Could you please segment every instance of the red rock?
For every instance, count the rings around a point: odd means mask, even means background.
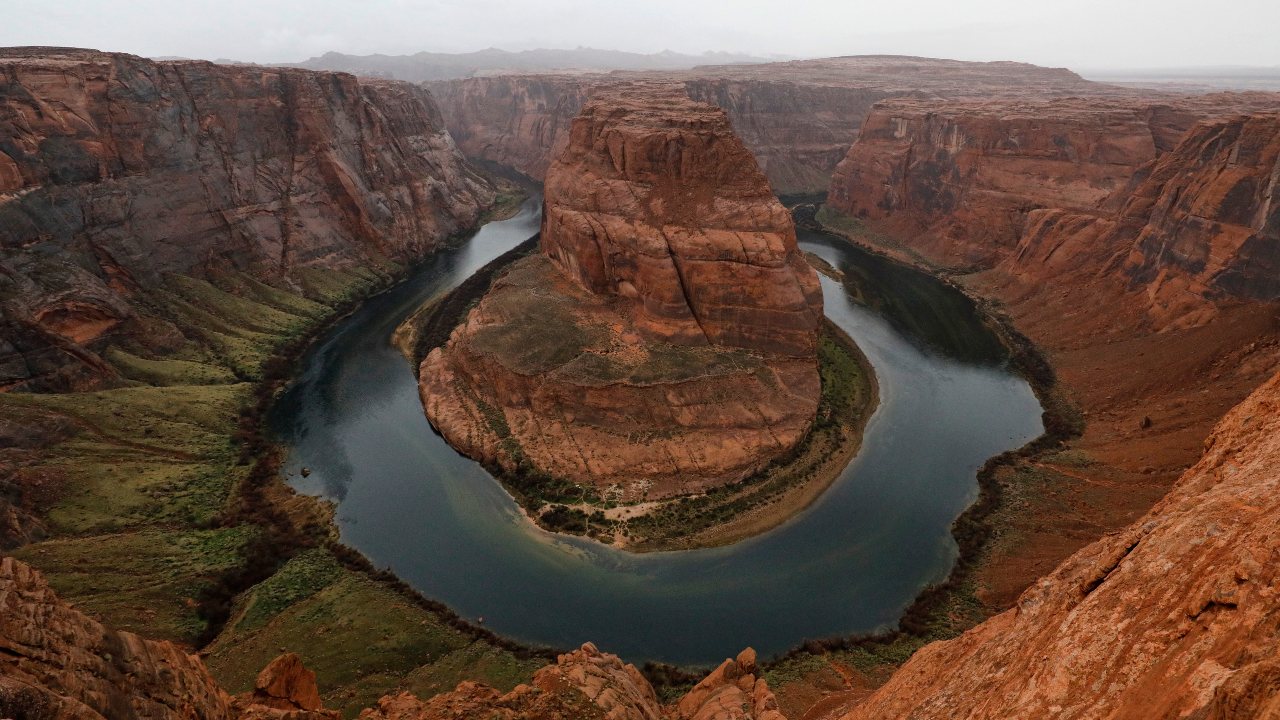
[[[636,79],[680,81],[691,98],[721,107],[778,192],[820,192],[827,188],[834,167],[845,155],[867,113],[878,100],[906,96],[984,96],[1013,92],[1049,95],[1116,92],[1112,87],[1088,82],[1070,71],[1008,62],[982,63],[895,56],[862,56],[751,65],[706,66],[687,71],[562,75],[505,75],[426,83],[439,100],[450,131],[466,155],[506,164],[540,180],[563,145],[571,121],[595,87]]]
[[[420,369],[421,391],[429,419],[453,445],[468,455],[517,471],[524,462],[548,474],[615,493],[628,500],[666,498],[742,479],[801,441],[813,421],[820,389],[815,354],[822,299],[816,276],[798,252],[790,216],[770,193],[767,182],[718,109],[694,103],[672,87],[636,86],[621,94],[603,94],[585,107],[547,179],[541,256],[520,261],[502,276],[443,348],[432,351]]]
[[[301,269],[364,266],[380,258],[408,261],[421,257],[446,237],[470,226],[495,195],[458,154],[428,93],[405,83],[357,79],[350,75],[188,61],[156,62],[129,55],[56,48],[0,49],[0,136],[7,140],[0,158],[0,272],[0,386],[63,387],[112,372],[95,352],[115,334],[130,334],[145,342],[152,339],[136,300],[173,273],[204,277],[227,271],[247,272],[281,287],[295,287]]]
[[[10,717],[11,711],[44,707],[51,717],[102,718],[109,720],[129,720],[140,717],[179,720],[230,718],[230,697],[217,686],[200,660],[172,643],[146,640],[132,633],[108,629],[63,603],[35,570],[12,557],[0,558],[0,716]]]
[[[1240,718],[1275,717],[1280,707],[1275,655],[1280,619],[1280,475],[1275,470],[1280,454],[1280,378],[1278,374],[1225,417],[1208,440],[1204,457],[1179,480],[1173,491],[1140,521],[1081,550],[1023,594],[1014,608],[985,622],[956,639],[927,646],[844,720],[896,717],[929,718],[1053,717],[1135,719],[1187,717]]]
[[[1040,98],[999,98],[992,100],[899,100],[883,102],[869,115],[858,138],[833,175],[829,203],[833,208],[910,240],[911,248],[938,262],[951,265],[989,267],[1010,256],[1033,212],[1051,209],[1101,216],[1118,207],[1131,180],[1141,180],[1147,166],[1173,147],[1170,137],[1179,136],[1199,119],[1260,107],[1280,107],[1280,95],[1242,94],[1193,98],[1087,97],[1051,100]]]
[[[751,154],[734,135],[722,110],[689,101],[679,89],[622,88],[599,94],[574,121],[566,150],[556,159],[547,175],[542,250],[567,274],[595,294],[629,299],[637,326],[656,337],[679,343],[730,346],[812,358],[821,314],[821,294],[817,278],[798,250],[789,212],[775,199]]]
[[[251,695],[251,701],[255,704],[287,710],[323,710],[323,705],[316,683],[315,673],[304,667],[301,659],[296,653],[285,653],[276,658],[261,671],[255,682],[255,688]]]

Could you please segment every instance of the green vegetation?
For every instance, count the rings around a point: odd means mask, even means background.
[[[852,240],[864,242],[878,248],[889,248],[908,257],[915,263],[923,267],[937,269],[934,264],[910,246],[882,233],[875,232],[861,220],[833,209],[825,202],[812,217],[823,228]]]
[[[20,488],[48,533],[14,553],[43,572],[60,595],[109,625],[196,647],[210,641],[210,669],[233,690],[245,689],[260,669],[284,648],[302,654],[332,706],[352,711],[397,688],[446,689],[467,678],[510,689],[548,659],[468,626],[443,607],[419,598],[391,576],[371,569],[357,554],[330,541],[329,511],[320,501],[294,496],[279,479],[277,450],[262,436],[263,417],[310,337],[354,302],[384,287],[403,270],[386,260],[369,267],[340,270],[303,269],[293,275],[300,291],[272,287],[248,275],[230,274],[207,281],[175,275],[137,301],[140,331],[121,338],[101,353],[121,376],[109,389],[58,394],[0,394],[0,412],[33,438],[5,451],[16,470],[6,489]]]
[[[302,551],[269,578],[240,596],[233,618],[208,651],[207,662],[217,678],[233,693],[250,689],[258,670],[286,648],[301,655],[307,667],[316,672],[327,706],[344,710],[349,716],[400,686],[429,694],[453,688],[460,679],[477,680],[505,690],[527,680],[534,670],[547,662],[547,657],[511,649],[445,619],[402,587],[343,565],[330,551],[317,549]]]
[[[279,347],[300,347],[304,336],[347,303],[383,285],[397,268],[390,265],[380,271],[307,271],[311,284],[328,289],[328,295],[298,296],[243,275],[225,275],[211,282],[175,275],[139,301],[146,337],[124,338],[103,353],[123,377],[116,388],[57,394],[10,393],[0,396],[0,411],[26,418],[32,426],[66,428],[20,458],[18,483],[50,487],[35,509],[43,518],[50,538],[22,548],[18,554],[43,571],[66,598],[89,609],[108,624],[194,645],[208,631],[210,616],[201,599],[244,563],[256,530],[255,519],[237,511],[237,498],[253,469],[251,443],[261,386],[251,382],[288,365],[269,362]],[[98,574],[105,580],[80,582],[83,568],[96,568],[99,558],[110,561]],[[235,544],[219,545],[209,538],[236,538]]]
[[[820,336],[818,358],[822,389],[815,423],[804,441],[790,453],[741,483],[717,488],[698,496],[686,497],[663,505],[652,512],[625,521],[619,528],[637,548],[646,549],[677,547],[695,542],[700,534],[709,532],[749,512],[767,507],[789,493],[824,477],[833,478],[846,463],[831,468],[833,462],[848,460],[849,451],[860,442],[861,428],[874,408],[874,387],[869,368],[852,342],[832,325],[826,324]]]

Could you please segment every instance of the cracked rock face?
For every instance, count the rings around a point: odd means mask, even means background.
[[[568,145],[548,173],[541,255],[517,262],[494,286],[443,347],[430,353],[420,371],[422,397],[432,423],[456,447],[474,457],[512,470],[528,465],[547,474],[609,491],[626,500],[661,499],[740,480],[798,444],[814,421],[820,389],[815,350],[822,309],[819,281],[800,255],[789,214],[772,195],[764,176],[719,109],[690,101],[679,87],[647,84],[601,91],[574,121]]]
[[[1022,594],[1016,607],[981,624],[956,639],[926,646],[845,720],[908,717],[920,720],[1007,717],[1110,718],[1280,718],[1276,640],[1280,633],[1280,481],[1280,378],[1278,374],[1229,413],[1207,440],[1205,456],[1182,477],[1171,493],[1138,522],[1081,550]]]
[[[87,385],[112,371],[97,353],[117,333],[148,342],[159,334],[143,320],[139,295],[162,286],[172,273],[204,278],[226,272],[246,273],[278,287],[292,287],[304,269],[361,267],[381,258],[407,262],[420,257],[450,235],[471,226],[493,197],[492,187],[470,169],[448,136],[433,100],[424,90],[405,83],[359,79],[351,75],[185,61],[157,62],[130,55],[61,48],[11,48],[0,50],[0,377],[0,387],[63,388]]]

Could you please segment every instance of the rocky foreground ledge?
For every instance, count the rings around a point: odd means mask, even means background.
[[[40,573],[11,557],[0,560],[0,717],[76,720],[336,720],[340,713],[324,708],[314,675],[294,653],[284,653],[262,670],[251,690],[233,697],[219,687],[200,658],[169,642],[147,640],[132,633],[108,629],[58,598]],[[467,720],[475,718],[539,720],[605,718],[619,720],[784,720],[766,682],[757,676],[756,655],[749,649],[723,663],[677,702],[664,707],[653,688],[634,666],[588,644],[538,671],[530,682],[505,694],[475,682],[463,682],[454,690],[425,700],[405,692],[386,696],[359,715],[363,720]]]
[[[570,141],[547,175],[541,254],[515,263],[443,346],[432,352],[421,365],[421,392],[430,422],[460,451],[509,472],[575,484],[603,500],[636,503],[701,492],[742,480],[799,445],[815,420],[821,390],[817,359],[823,300],[817,278],[798,250],[791,216],[772,194],[764,176],[719,109],[691,101],[678,86],[641,84],[602,89],[573,123]]]

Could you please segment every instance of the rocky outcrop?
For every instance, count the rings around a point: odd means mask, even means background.
[[[740,480],[797,444],[813,422],[820,389],[815,358],[822,299],[816,276],[800,255],[788,212],[771,196],[766,180],[719,110],[689,101],[677,87],[642,85],[596,97],[575,121],[569,143],[548,174],[541,255],[516,263],[494,286],[443,347],[431,352],[420,368],[421,390],[429,419],[453,445],[469,455],[520,473],[532,469],[631,500],[666,498]]]
[[[990,267],[1011,254],[1034,212],[1049,209],[1102,216],[1119,208],[1132,181],[1142,181],[1154,163],[1198,120],[1245,110],[1280,107],[1280,96],[1257,93],[1154,100],[1146,97],[1082,97],[1063,99],[1001,99],[982,101],[894,100],[878,104],[832,178],[830,206],[846,214],[873,222],[897,236],[909,237],[912,248],[944,264]]]
[[[1239,116],[1225,121],[1206,123],[1195,127],[1174,151],[1164,156],[1127,200],[1118,216],[1116,233],[1127,236],[1136,230],[1136,240],[1125,267],[1133,282],[1147,286],[1153,299],[1189,292],[1207,296],[1222,296],[1269,301],[1280,300],[1280,114]]]
[[[1020,596],[1015,608],[989,620],[956,639],[926,646],[845,720],[894,717],[929,718],[1051,717],[1074,718],[1275,717],[1280,707],[1274,649],[1280,633],[1280,472],[1280,376],[1275,376],[1223,419],[1207,442],[1205,456],[1181,478],[1171,493],[1140,521],[1081,550]]]
[[[378,259],[404,261],[420,257],[448,236],[470,226],[494,196],[487,182],[475,175],[457,151],[429,94],[409,84],[358,79],[348,75],[198,62],[156,62],[128,55],[55,48],[11,48],[0,51],[0,243],[5,255],[0,264],[0,387],[61,387],[111,372],[96,351],[115,333],[160,337],[174,330],[147,326],[138,299],[174,273],[205,277],[222,272],[242,272],[287,288],[301,269],[347,267]]]
[[[728,346],[800,357],[813,357],[822,298],[816,276],[796,247],[795,231],[788,212],[773,196],[754,159],[732,132],[722,110],[690,101],[678,90],[641,86],[600,93],[574,121],[567,146],[547,175],[542,250],[567,275],[592,293],[624,299],[642,331],[655,338],[686,344]]]
[[[540,180],[563,144],[570,122],[595,87],[639,79],[680,81],[692,99],[722,108],[778,193],[819,192],[826,189],[834,168],[845,154],[875,102],[886,98],[985,95],[1015,92],[1035,92],[1047,96],[1086,92],[1112,93],[1109,87],[1087,82],[1070,71],[1016,63],[979,63],[896,56],[862,56],[764,64],[699,67],[688,71],[562,75],[512,75],[473,78],[427,84],[439,100],[449,129],[466,155],[503,163]]]
[[[140,717],[177,720],[230,718],[230,699],[216,684],[200,660],[171,643],[146,640],[132,633],[110,630],[63,603],[48,586],[39,573],[9,556],[0,560],[0,717],[66,717],[126,720]]]
[[[748,648],[733,659],[727,659],[716,669],[679,700],[675,707],[674,717],[680,720],[717,720],[721,718],[752,718],[756,720],[786,720],[779,710],[777,703],[765,680],[758,676],[757,658],[753,649]]]
[[[170,643],[145,640],[131,633],[109,630],[58,599],[38,572],[11,557],[0,559],[0,717],[114,720],[145,718],[184,720],[334,720],[340,714],[323,708],[313,673],[305,668],[297,655],[286,652],[259,673],[254,690],[232,698],[216,685],[201,660]],[[663,707],[651,685],[636,668],[588,643],[536,672],[532,680],[506,693],[472,682],[463,682],[453,691],[423,700],[405,692],[385,697],[359,716],[365,720],[588,720],[783,720],[765,681],[756,677],[755,652],[749,649],[725,663],[670,708]]]
[[[1111,212],[1083,212],[1061,209],[1031,211],[1015,252],[999,269],[1026,283],[1037,282],[1051,272],[1068,280],[1081,276],[1110,276],[1139,295],[1139,303],[1157,327],[1194,326],[1210,321],[1223,301],[1280,301],[1280,213],[1271,199],[1280,180],[1280,114],[1257,114],[1201,123],[1193,128],[1178,146],[1138,172],[1129,187],[1119,191],[1106,203],[1118,208]]]
[[[256,678],[254,690],[235,698],[234,705],[242,720],[253,718],[289,718],[293,720],[336,720],[341,713],[325,710],[317,685],[315,673],[307,669],[298,655],[294,653],[286,653],[279,656],[265,667]]]
[[[455,690],[424,701],[407,693],[382,698],[376,707],[362,712],[361,720],[468,720],[482,717],[497,720],[582,720],[593,718],[612,720],[785,720],[766,682],[756,676],[755,653],[751,648],[724,663],[673,705],[664,708],[648,683],[635,667],[597,649],[590,642],[577,651],[559,656],[556,663],[538,671],[530,685],[520,685],[506,695],[476,683],[464,682]]]

